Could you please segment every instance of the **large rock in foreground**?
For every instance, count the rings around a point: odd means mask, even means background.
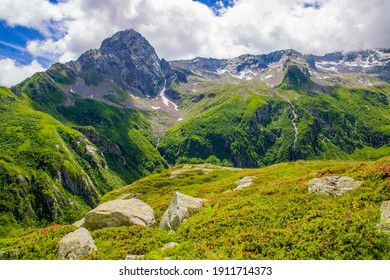
[[[359,187],[363,183],[360,181],[356,181],[352,178],[343,176],[344,177],[336,176],[327,176],[329,177],[318,178],[312,179],[308,184],[308,189],[309,193],[317,194],[321,195],[340,196],[345,194]]]
[[[388,201],[383,202],[380,208],[380,223],[378,226],[378,228],[382,229],[384,232],[390,234],[390,200]]]
[[[92,230],[108,227],[113,227],[135,225],[148,226],[152,226],[156,223],[153,210],[150,206],[138,199],[134,198],[130,199],[117,199],[103,203],[85,215],[84,226],[89,229]]]
[[[202,208],[204,201],[203,199],[191,197],[178,192],[177,191],[174,195],[168,208],[164,213],[160,223],[160,228],[164,229],[168,229],[175,230],[180,226],[184,219],[188,218],[191,212],[195,212]]]
[[[87,229],[83,228],[80,228],[75,231],[68,234],[59,241],[58,246],[59,248],[58,255],[60,259],[71,259],[69,260],[79,259],[92,253],[92,252],[97,250],[95,243]]]

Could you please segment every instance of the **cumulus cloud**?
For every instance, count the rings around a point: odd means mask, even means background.
[[[34,60],[28,65],[17,65],[15,61],[9,58],[4,59],[0,59],[0,85],[9,87],[14,85],[24,80],[25,78],[30,76],[36,72],[44,71],[44,67]]]
[[[48,35],[46,40],[29,42],[27,48],[34,56],[41,56],[64,62],[76,58],[82,53],[91,48],[98,48],[102,40],[120,30],[133,28],[143,34],[156,49],[159,56],[169,60],[173,59],[192,58],[197,56],[216,57],[232,57],[247,53],[257,54],[270,52],[274,50],[292,48],[304,53],[322,54],[339,50],[345,51],[390,46],[390,18],[387,14],[390,9],[390,1],[376,0],[367,1],[339,0],[234,0],[234,7],[222,6],[223,11],[217,16],[211,9],[200,3],[189,0],[70,0],[54,5],[42,0],[4,0],[0,8],[0,16],[10,24],[18,24],[42,30]]]

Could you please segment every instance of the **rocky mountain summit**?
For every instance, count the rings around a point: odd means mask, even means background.
[[[371,85],[389,81],[390,65],[390,49],[377,49],[362,51],[345,53],[339,52],[327,54],[320,56],[308,54],[304,55],[294,50],[286,50],[276,51],[268,54],[254,55],[246,54],[233,59],[196,58],[191,60],[172,61],[171,64],[174,69],[180,70],[184,73],[191,73],[195,75],[202,75],[213,78],[220,78],[227,77],[247,81],[255,80],[268,87],[272,88],[278,86],[281,82],[288,68],[292,65],[298,66],[307,77],[312,76],[315,82],[325,85],[333,85],[340,82],[340,79],[335,79],[335,75],[342,77],[345,83],[357,85]],[[366,79],[349,76],[346,74],[365,75]]]
[[[69,75],[78,77],[73,82],[74,87],[80,86],[80,83],[86,86],[98,86],[107,83],[139,96],[146,97],[155,97],[161,91],[170,75],[170,67],[164,60],[160,60],[154,49],[142,35],[132,29],[129,29],[115,34],[111,37],[104,40],[99,49],[90,50],[83,54],[77,61],[73,61],[65,64],[65,68],[69,67],[70,71],[74,71]]]
[[[100,203],[100,199],[108,192],[178,164],[214,164],[224,166],[220,170],[228,171],[230,167],[255,168],[286,162],[304,160],[375,160],[389,154],[390,132],[389,87],[389,49],[380,49],[351,53],[335,53],[322,56],[304,55],[292,49],[257,55],[248,54],[229,59],[203,58],[168,62],[159,58],[154,49],[141,34],[129,29],[117,33],[103,41],[99,49],[87,51],[75,61],[53,64],[47,71],[38,73],[10,89],[0,88],[0,113],[2,121],[0,132],[0,146],[4,152],[0,154],[0,185],[4,186],[0,199],[0,208],[4,213],[0,217],[8,225],[30,226],[36,223],[67,222],[72,223]],[[179,169],[168,175],[171,180],[185,177],[188,173],[213,174],[208,167]],[[239,189],[239,193],[246,193],[256,182],[243,176],[223,191]],[[0,228],[0,233],[8,232],[8,228]]]

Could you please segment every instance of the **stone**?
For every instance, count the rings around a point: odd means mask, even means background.
[[[204,201],[203,199],[191,197],[178,192],[177,191],[174,195],[168,208],[164,213],[161,220],[160,224],[160,228],[165,229],[176,230],[182,223],[185,219],[189,217],[190,213],[201,209],[203,205]]]
[[[58,254],[59,258],[64,260],[67,259],[72,260],[79,259],[85,256],[89,255],[93,252],[97,250],[95,243],[87,229],[83,228],[80,228],[75,231],[68,234],[59,241],[58,245],[59,249]]]
[[[378,226],[378,228],[382,229],[384,232],[390,234],[390,200],[383,202],[380,208],[380,222]]]
[[[248,176],[246,177],[245,177],[240,180],[235,182],[235,183],[237,186],[234,190],[234,191],[238,191],[244,189],[244,188],[249,186],[252,185],[253,181],[253,178],[254,180],[255,176]]]
[[[178,245],[178,243],[174,242],[170,242],[165,245],[164,246],[164,247],[160,250],[165,251],[174,247]]]
[[[318,178],[312,179],[308,184],[308,192],[311,193],[320,195],[341,196],[359,187],[363,183],[360,181],[356,181],[352,178],[343,176],[344,177],[336,176],[326,176],[328,177]]]
[[[126,255],[125,261],[126,260],[144,260],[145,258],[145,256],[143,255],[135,255],[130,254]]]
[[[84,224],[84,220],[86,219],[83,218],[79,220],[72,224],[78,228],[83,227]]]
[[[129,199],[118,199],[105,202],[100,205],[85,215],[84,227],[93,230],[108,227],[114,227],[134,225],[148,226],[152,226],[156,223],[153,210],[150,206],[140,200],[135,198]]]

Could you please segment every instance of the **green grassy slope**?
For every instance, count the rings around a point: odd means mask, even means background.
[[[63,222],[73,221],[99,202],[99,196],[111,190],[124,184],[123,180],[114,173],[108,170],[106,160],[99,150],[79,132],[63,125],[49,115],[35,110],[30,107],[28,99],[18,97],[4,88],[0,88],[0,194],[0,236],[9,233],[9,229],[19,224],[25,226],[31,226],[36,223]]]
[[[167,167],[167,163],[155,149],[156,141],[150,131],[150,124],[144,114],[138,111],[111,106],[105,103],[89,99],[82,99],[77,94],[73,94],[72,98],[74,105],[65,106],[67,95],[62,91],[61,85],[74,81],[76,74],[62,71],[60,65],[54,64],[47,72],[38,73],[11,89],[19,96],[27,95],[32,101],[32,106],[36,109],[48,113],[65,124],[85,133],[89,140],[99,147],[107,159],[108,167],[115,172],[127,183],[134,181],[153,172],[157,172]],[[116,89],[121,95],[125,94],[118,89]],[[112,148],[106,146],[116,146]]]
[[[366,159],[365,155],[369,149],[372,159],[375,152],[379,157],[388,154],[390,139],[390,117],[389,94],[389,86],[365,88],[328,88],[321,91],[314,91],[310,88],[314,86],[308,82],[302,87],[296,86],[292,89],[284,86],[273,90],[262,89],[252,84],[230,85],[216,85],[200,95],[203,99],[187,108],[187,118],[170,129],[160,142],[159,151],[170,163],[193,162],[205,162],[211,156],[216,156],[219,162],[231,162],[234,166],[253,167],[288,161],[292,159]],[[292,104],[296,112],[298,132],[293,157],[292,148],[296,136],[292,122],[293,117]]]
[[[174,192],[179,191],[185,194],[207,199],[207,203],[201,211],[192,215],[174,233],[154,228],[145,228],[136,226],[100,229],[91,232],[99,250],[87,258],[94,259],[124,259],[127,254],[144,254],[147,259],[162,259],[168,257],[172,259],[389,259],[390,239],[376,228],[379,221],[379,208],[382,202],[390,199],[390,158],[386,157],[373,162],[329,161],[302,161],[280,164],[258,169],[236,169],[224,170],[216,168],[210,173],[206,174],[200,170],[183,173],[176,178],[170,178],[171,172],[183,168],[180,166],[142,179],[129,186],[115,190],[105,195],[101,201],[114,199],[124,194],[140,194],[139,199],[151,205],[155,212],[157,224],[168,205]],[[32,259],[56,258],[57,250],[56,244],[62,236],[76,228],[64,226],[52,226],[44,229],[32,229],[11,238],[0,240],[0,248],[9,258]],[[359,188],[341,197],[320,196],[308,193],[307,184],[311,179],[329,175],[347,175],[364,182]],[[225,190],[236,188],[235,182],[246,176],[255,176],[252,185],[240,191],[224,193]],[[179,242],[178,246],[164,252],[160,251],[163,245],[172,241]],[[20,248],[18,255],[12,252],[15,248]]]

